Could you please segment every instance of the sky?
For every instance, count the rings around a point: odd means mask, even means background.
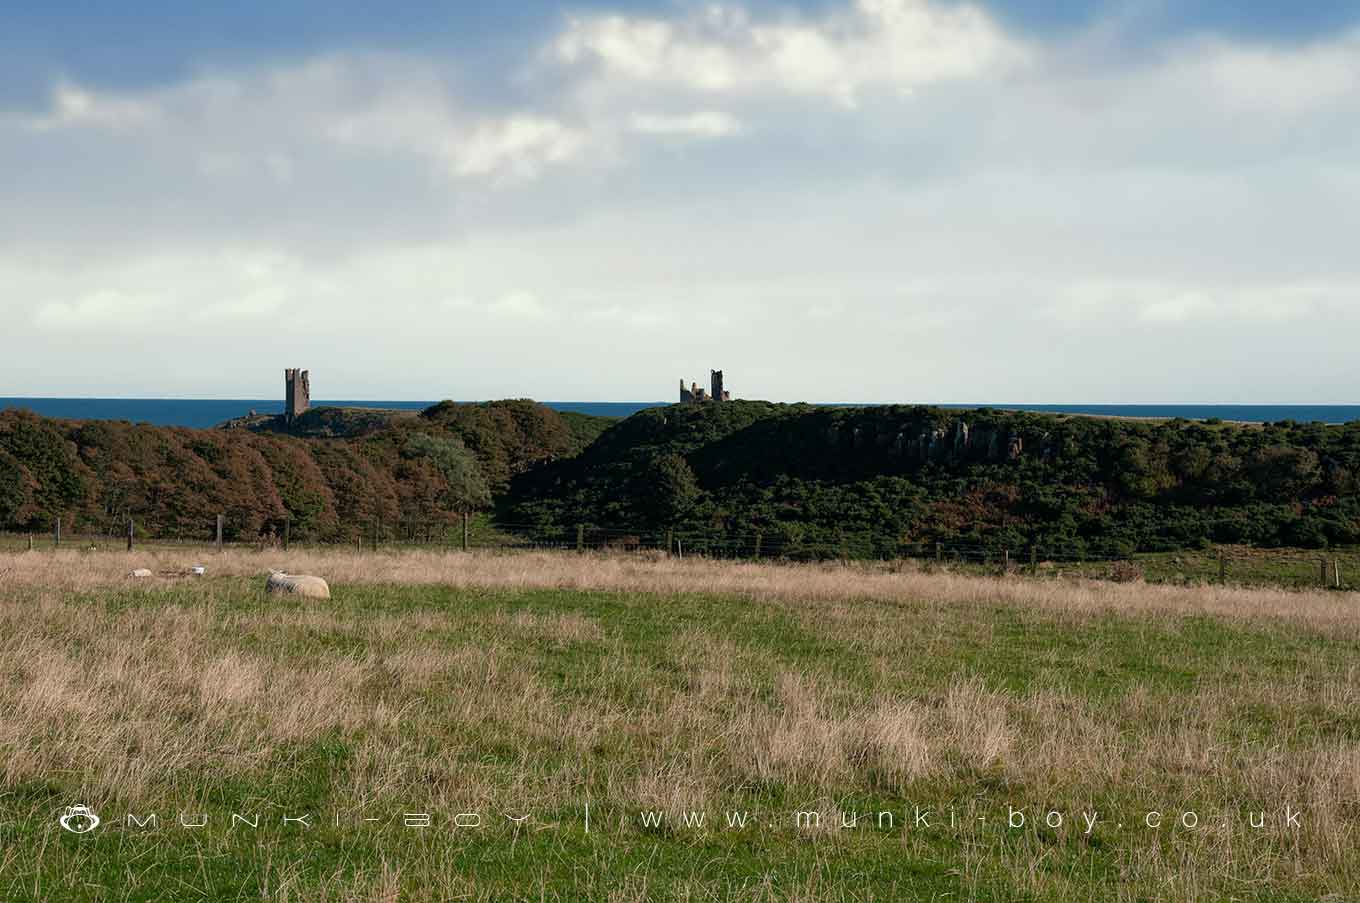
[[[1356,403],[1360,378],[1360,4],[1349,2],[825,0],[718,4],[663,0],[485,3],[382,2],[0,3],[0,396],[275,397],[284,367],[308,367],[317,397],[391,399],[665,400],[720,367],[734,396],[782,401],[994,403]]]

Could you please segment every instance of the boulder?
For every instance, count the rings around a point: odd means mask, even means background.
[[[298,595],[310,598],[327,599],[331,597],[327,582],[322,578],[310,575],[292,575],[279,572],[275,572],[270,575],[266,584],[266,591],[271,594],[283,594]]]

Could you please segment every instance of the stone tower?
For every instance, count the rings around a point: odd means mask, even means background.
[[[727,398],[723,388],[723,371],[719,370],[711,370],[711,391],[710,396],[713,401],[721,402]]]
[[[293,368],[285,369],[285,388],[286,392],[285,407],[285,419],[290,423],[308,410],[310,403],[309,371]]]

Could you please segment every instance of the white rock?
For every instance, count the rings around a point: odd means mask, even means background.
[[[280,572],[274,572],[268,579],[266,586],[266,591],[271,594],[289,594],[320,599],[327,599],[331,597],[327,582],[322,578],[310,575],[291,575]]]

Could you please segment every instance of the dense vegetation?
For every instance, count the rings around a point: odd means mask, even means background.
[[[273,418],[263,418],[244,429],[196,430],[120,422],[51,420],[20,411],[0,412],[0,527],[47,531],[58,516],[69,531],[119,531],[130,516],[144,534],[161,537],[201,537],[210,531],[218,513],[224,513],[229,540],[280,534],[286,518],[295,537],[322,540],[347,540],[381,525],[385,533],[409,532],[451,522],[463,512],[487,507],[493,491],[503,488],[511,477],[551,458],[576,454],[590,438],[587,426],[527,400],[474,404],[441,403],[417,414],[387,415],[316,408],[295,427],[298,434],[344,437],[319,439],[283,434]]]
[[[527,400],[473,404],[443,402],[417,414],[318,409],[291,426],[276,418],[256,418],[226,430],[169,429],[118,422],[67,422],[12,411],[0,415],[0,526],[47,531],[56,516],[75,529],[116,530],[131,515],[148,535],[199,537],[225,512],[229,537],[247,539],[279,532],[286,517],[296,537],[339,541],[367,534],[379,523],[387,535],[414,535],[452,523],[462,512],[493,507],[500,521],[544,538],[571,539],[580,524],[597,535],[680,533],[696,548],[748,548],[759,535],[766,555],[892,555],[928,544],[1046,554],[1095,555],[1201,548],[1212,543],[1316,548],[1360,542],[1360,422],[1342,427],[1286,422],[1258,427],[1187,421],[1146,422],[993,411],[950,411],[921,407],[825,408],[752,402],[665,407],[644,411],[624,421],[558,413]]]
[[[566,529],[578,522],[648,531],[671,529],[747,543],[759,533],[768,551],[813,553],[848,547],[859,554],[893,554],[906,545],[936,542],[1071,554],[1109,554],[1194,548],[1214,543],[1316,547],[1360,542],[1360,422],[1341,427],[1287,422],[1259,427],[1184,421],[1146,422],[979,410],[963,412],[919,407],[822,408],[737,401],[721,405],[678,406],[643,411],[609,430],[581,455],[527,471],[513,481],[505,515],[548,531]]]

